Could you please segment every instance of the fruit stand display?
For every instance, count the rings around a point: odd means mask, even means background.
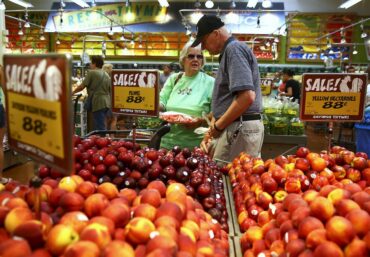
[[[106,137],[92,136],[84,139],[74,136],[75,175],[65,176],[53,168],[41,166],[37,172],[42,181],[40,190],[12,180],[0,188],[0,200],[2,204],[0,208],[0,257],[43,256],[170,256],[234,256],[232,243],[228,236],[228,218],[222,173],[213,161],[198,148],[192,150],[176,148],[168,151],[152,149],[135,144],[130,141],[118,140],[114,141]],[[37,189],[40,193],[38,198]],[[16,240],[12,237],[21,238]]]
[[[227,166],[232,188],[233,202],[235,206],[234,219],[238,225],[235,229],[239,235],[234,237],[235,245],[240,245],[238,256],[297,256],[301,257],[310,256],[330,257],[339,256],[369,256],[370,250],[370,161],[365,153],[360,152],[356,153],[349,151],[342,147],[334,146],[330,152],[313,153],[303,146],[298,149],[295,155],[285,156],[280,155],[273,159],[263,160],[259,158],[253,158],[247,154],[242,153]]]

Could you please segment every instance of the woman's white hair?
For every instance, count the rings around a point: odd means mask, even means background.
[[[190,39],[184,46],[180,52],[179,61],[180,67],[183,68],[184,59],[187,57],[189,50],[190,49],[193,42],[194,42],[194,38],[190,38]],[[204,55],[202,50],[201,52],[203,56],[203,61],[201,67],[202,68],[203,68],[206,62],[205,56]],[[201,50],[201,44],[197,45],[199,46],[194,47],[194,49],[198,49]]]

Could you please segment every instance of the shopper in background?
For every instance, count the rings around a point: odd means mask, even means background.
[[[3,174],[4,158],[4,154],[3,143],[5,131],[5,111],[4,107],[5,103],[3,103],[0,99],[0,180],[2,181]],[[2,65],[0,65],[0,81],[1,91],[5,84],[5,79]]]
[[[348,66],[350,67],[347,67],[346,73],[356,73],[356,69],[352,66]]]
[[[173,111],[187,114],[192,116],[201,118],[203,113],[210,113],[211,99],[214,82],[214,78],[200,71],[205,63],[205,59],[200,47],[190,47],[193,41],[189,41],[180,52],[179,62],[184,71],[173,74],[169,77],[160,93],[160,111]],[[194,129],[202,125],[199,123],[188,125],[172,124],[170,132],[161,138],[161,147],[169,149],[176,145],[183,147],[192,148],[199,145],[202,140],[203,136],[194,133]]]
[[[205,137],[201,146],[205,149],[207,143],[209,142],[208,137],[216,139],[214,142],[214,154],[213,158],[217,161],[230,162],[242,152],[245,152],[255,157],[260,156],[264,134],[264,128],[261,115],[262,109],[262,102],[259,71],[257,61],[251,49],[244,43],[238,41],[230,35],[223,22],[217,16],[211,15],[205,15],[197,22],[197,34],[196,39],[192,46],[196,46],[202,43],[202,48],[208,50],[211,55],[220,54],[219,60],[220,64],[215,83],[212,99],[212,111],[214,116],[212,120],[209,132]]]
[[[73,92],[73,94],[82,91],[86,86],[88,95],[88,103],[90,102],[87,107],[87,111],[92,113],[93,121],[93,130],[106,130],[106,122],[107,118],[110,114],[111,102],[111,80],[109,76],[106,72],[101,69],[104,64],[103,58],[100,56],[92,56],[91,58],[90,69],[86,76],[81,85],[77,86],[77,87]]]
[[[161,90],[163,87],[168,78],[170,77],[172,70],[170,66],[171,65],[166,64],[164,65],[163,66],[163,71],[160,75],[159,82],[159,86],[160,86],[159,90]]]
[[[285,88],[284,92],[281,92],[280,95],[283,95],[288,97],[292,97],[292,101],[297,100],[299,104],[300,98],[300,84],[297,80],[293,79],[294,73],[292,70],[288,69],[284,69],[282,73],[282,79],[285,84]]]
[[[271,97],[276,98],[274,97],[278,96],[279,92],[279,86],[280,86],[282,82],[281,78],[281,74],[280,72],[276,72],[274,75],[274,77],[272,83],[272,88],[270,96]]]
[[[119,116],[111,111],[110,111],[107,117],[107,129],[110,130],[116,130],[117,128],[117,117]],[[108,74],[110,78],[112,78],[111,74],[112,76],[113,65],[109,63],[105,64],[104,64],[102,68],[104,72],[105,71]]]

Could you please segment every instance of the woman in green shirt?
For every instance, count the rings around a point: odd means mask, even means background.
[[[205,63],[205,57],[204,57],[200,46],[193,48],[191,46],[192,42],[189,41],[184,47],[180,53],[179,62],[184,71],[179,73],[173,74],[169,77],[160,93],[160,97],[161,111],[173,111],[187,114],[192,116],[201,118],[203,112],[208,113],[210,112],[211,100],[214,83],[214,78],[200,71]],[[203,135],[194,134],[194,129],[201,125],[199,124],[186,125],[174,124],[171,125],[171,131],[161,138],[161,147],[169,149],[179,145],[182,148],[192,148],[200,145]]]

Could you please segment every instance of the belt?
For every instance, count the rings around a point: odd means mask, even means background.
[[[238,118],[233,121],[235,122],[244,121],[259,120],[261,119],[261,114],[245,114],[247,115],[243,115]]]

